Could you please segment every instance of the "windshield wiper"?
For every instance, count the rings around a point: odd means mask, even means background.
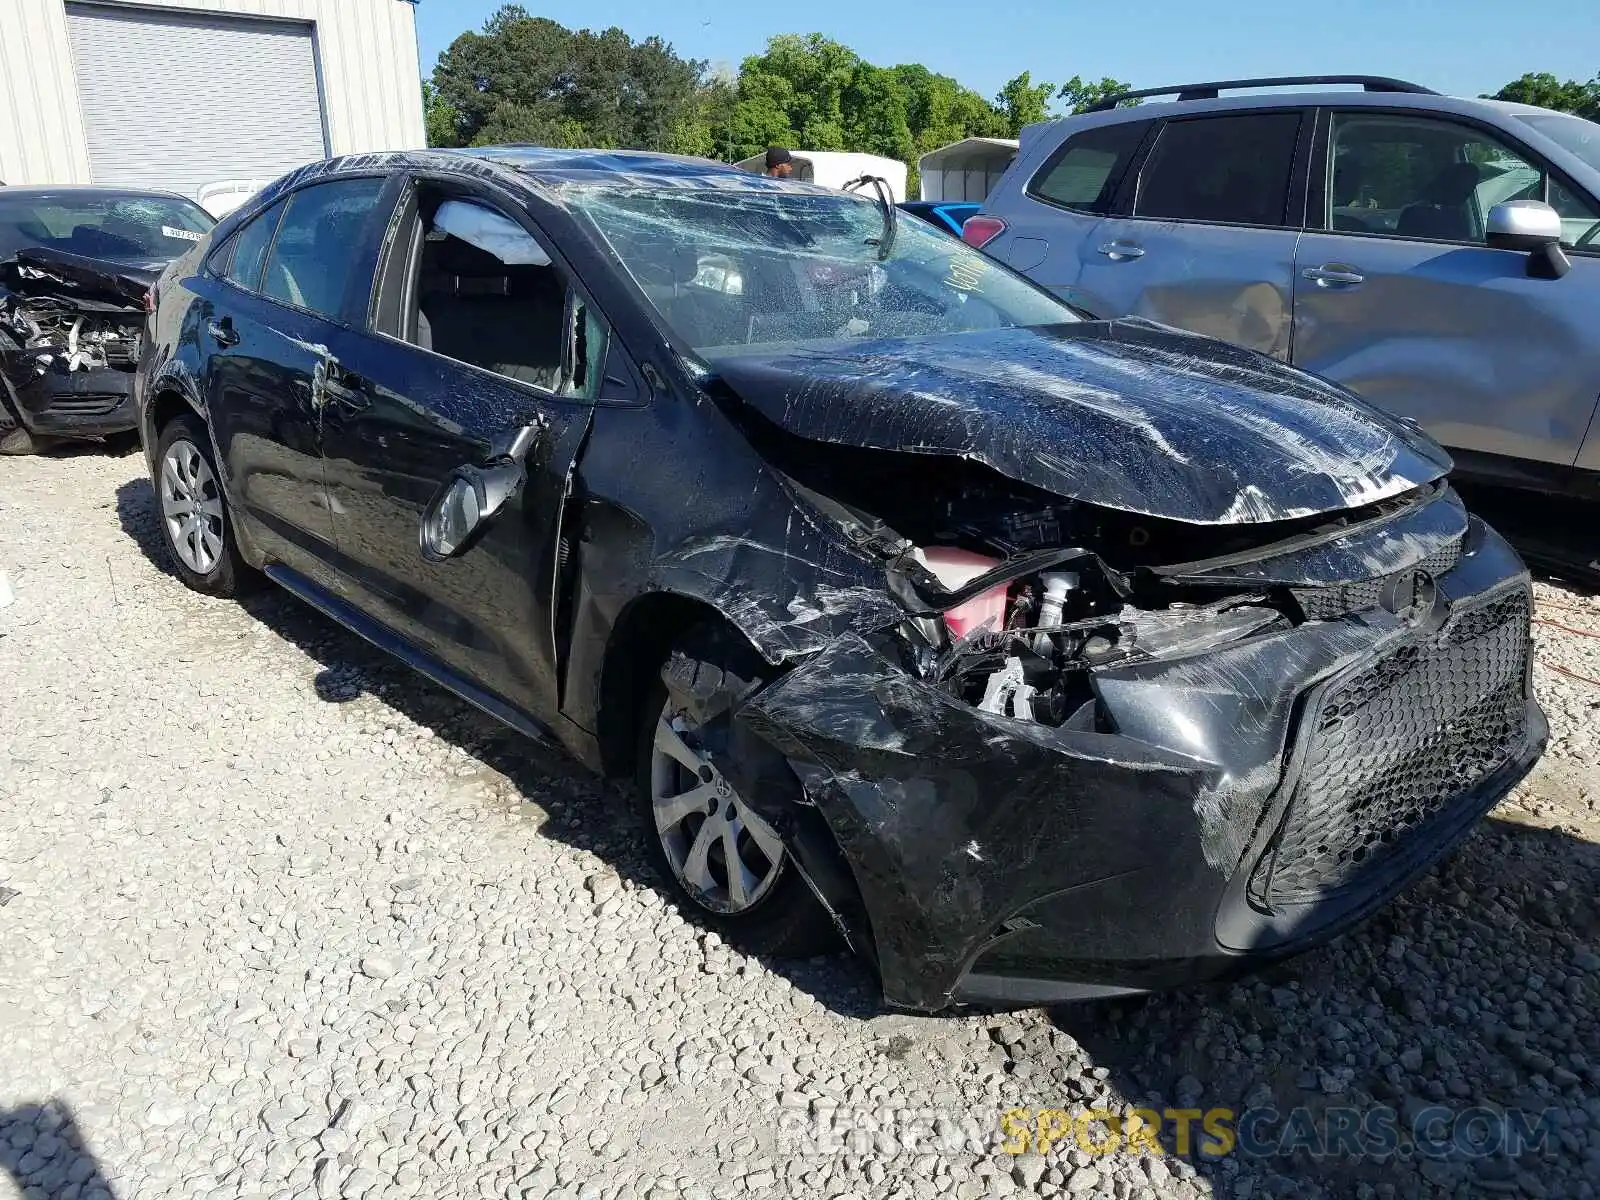
[[[885,261],[891,252],[897,231],[898,211],[888,183],[883,177],[866,174],[845,184],[844,190],[854,192],[861,187],[869,184],[873,187],[882,211],[884,224],[883,233],[879,238],[866,240],[866,244],[878,246],[878,261]]]

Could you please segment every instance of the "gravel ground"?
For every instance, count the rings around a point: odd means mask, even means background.
[[[93,453],[0,462],[0,563],[17,597],[0,622],[0,1197],[487,1197],[986,1196],[1594,1196],[1600,1168],[1600,688],[1555,669],[1600,679],[1600,641],[1539,625],[1537,682],[1556,734],[1546,761],[1452,861],[1360,931],[1325,950],[1245,982],[1138,1001],[999,1016],[917,1019],[881,1012],[865,974],[848,960],[773,965],[745,958],[675,915],[654,888],[625,803],[550,751],[520,741],[287,597],[269,591],[242,605],[192,595],[156,565],[152,496],[139,459]],[[1258,1109],[1267,1104],[1327,1131],[1342,1111],[1388,1106],[1407,1130],[1426,1108],[1548,1113],[1544,1149],[1482,1155],[1315,1156],[1302,1138],[1269,1155],[1090,1154],[1070,1134],[1043,1155],[1004,1152],[1001,1111],[1052,1109]],[[1541,582],[1540,618],[1600,632],[1600,597]]]

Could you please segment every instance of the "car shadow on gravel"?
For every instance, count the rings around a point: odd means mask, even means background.
[[[1519,1194],[1534,1197],[1591,1197],[1600,1167],[1600,846],[1567,834],[1491,818],[1453,857],[1361,927],[1327,947],[1238,981],[1145,998],[1057,1009],[1050,1016],[1122,1100],[1160,1114],[1166,1152],[1175,1150],[1177,1120],[1170,1110],[1195,1110],[1188,1162],[1215,1196],[1361,1197]],[[1007,1050],[1030,1079],[1065,1079],[1064,1109],[1087,1100],[1035,1044]],[[1203,1115],[1226,1109],[1238,1143],[1226,1156],[1200,1154]],[[1434,1146],[1437,1156],[1421,1152],[1411,1133],[1419,1127]],[[1399,1141],[1395,1154],[1379,1155],[1389,1128]],[[1354,1136],[1338,1137],[1341,1121],[1353,1124]]]
[[[246,612],[320,665],[313,684],[320,700],[343,705],[369,694],[508,781],[514,802],[535,808],[544,816],[539,833],[593,854],[611,866],[626,886],[649,888],[666,897],[669,889],[644,854],[644,832],[622,786],[600,781],[558,747],[522,736],[436,685],[283,590],[268,585],[239,599]],[[865,1019],[884,1012],[877,984],[861,962],[842,952],[825,958],[801,960],[761,958],[762,964],[840,1016]],[[175,578],[158,530],[154,492],[149,480],[141,477],[120,485],[115,496],[119,524],[160,571]]]
[[[0,1110],[0,1171],[9,1172],[15,1181],[18,1193],[33,1200],[115,1200],[116,1193],[90,1149],[70,1107],[59,1101],[49,1101]]]

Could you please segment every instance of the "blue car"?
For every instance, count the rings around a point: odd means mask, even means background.
[[[940,229],[959,237],[966,219],[979,211],[981,204],[974,202],[956,202],[906,201],[898,205],[901,209],[916,216]]]

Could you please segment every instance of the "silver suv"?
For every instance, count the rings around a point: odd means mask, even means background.
[[[1572,494],[1600,494],[1600,147],[1600,124],[1527,105],[1443,96],[1402,81],[1360,75],[1203,83],[1128,93],[1094,111],[1025,129],[1016,160],[963,233],[970,241],[1096,317],[1139,315],[1250,347],[1345,384],[1374,404],[1417,422],[1452,451],[1461,474]],[[1177,101],[1118,107],[1126,100],[1176,95]],[[1221,96],[1237,88],[1275,88],[1267,94]],[[1361,91],[1322,90],[1324,84],[1359,84]]]

